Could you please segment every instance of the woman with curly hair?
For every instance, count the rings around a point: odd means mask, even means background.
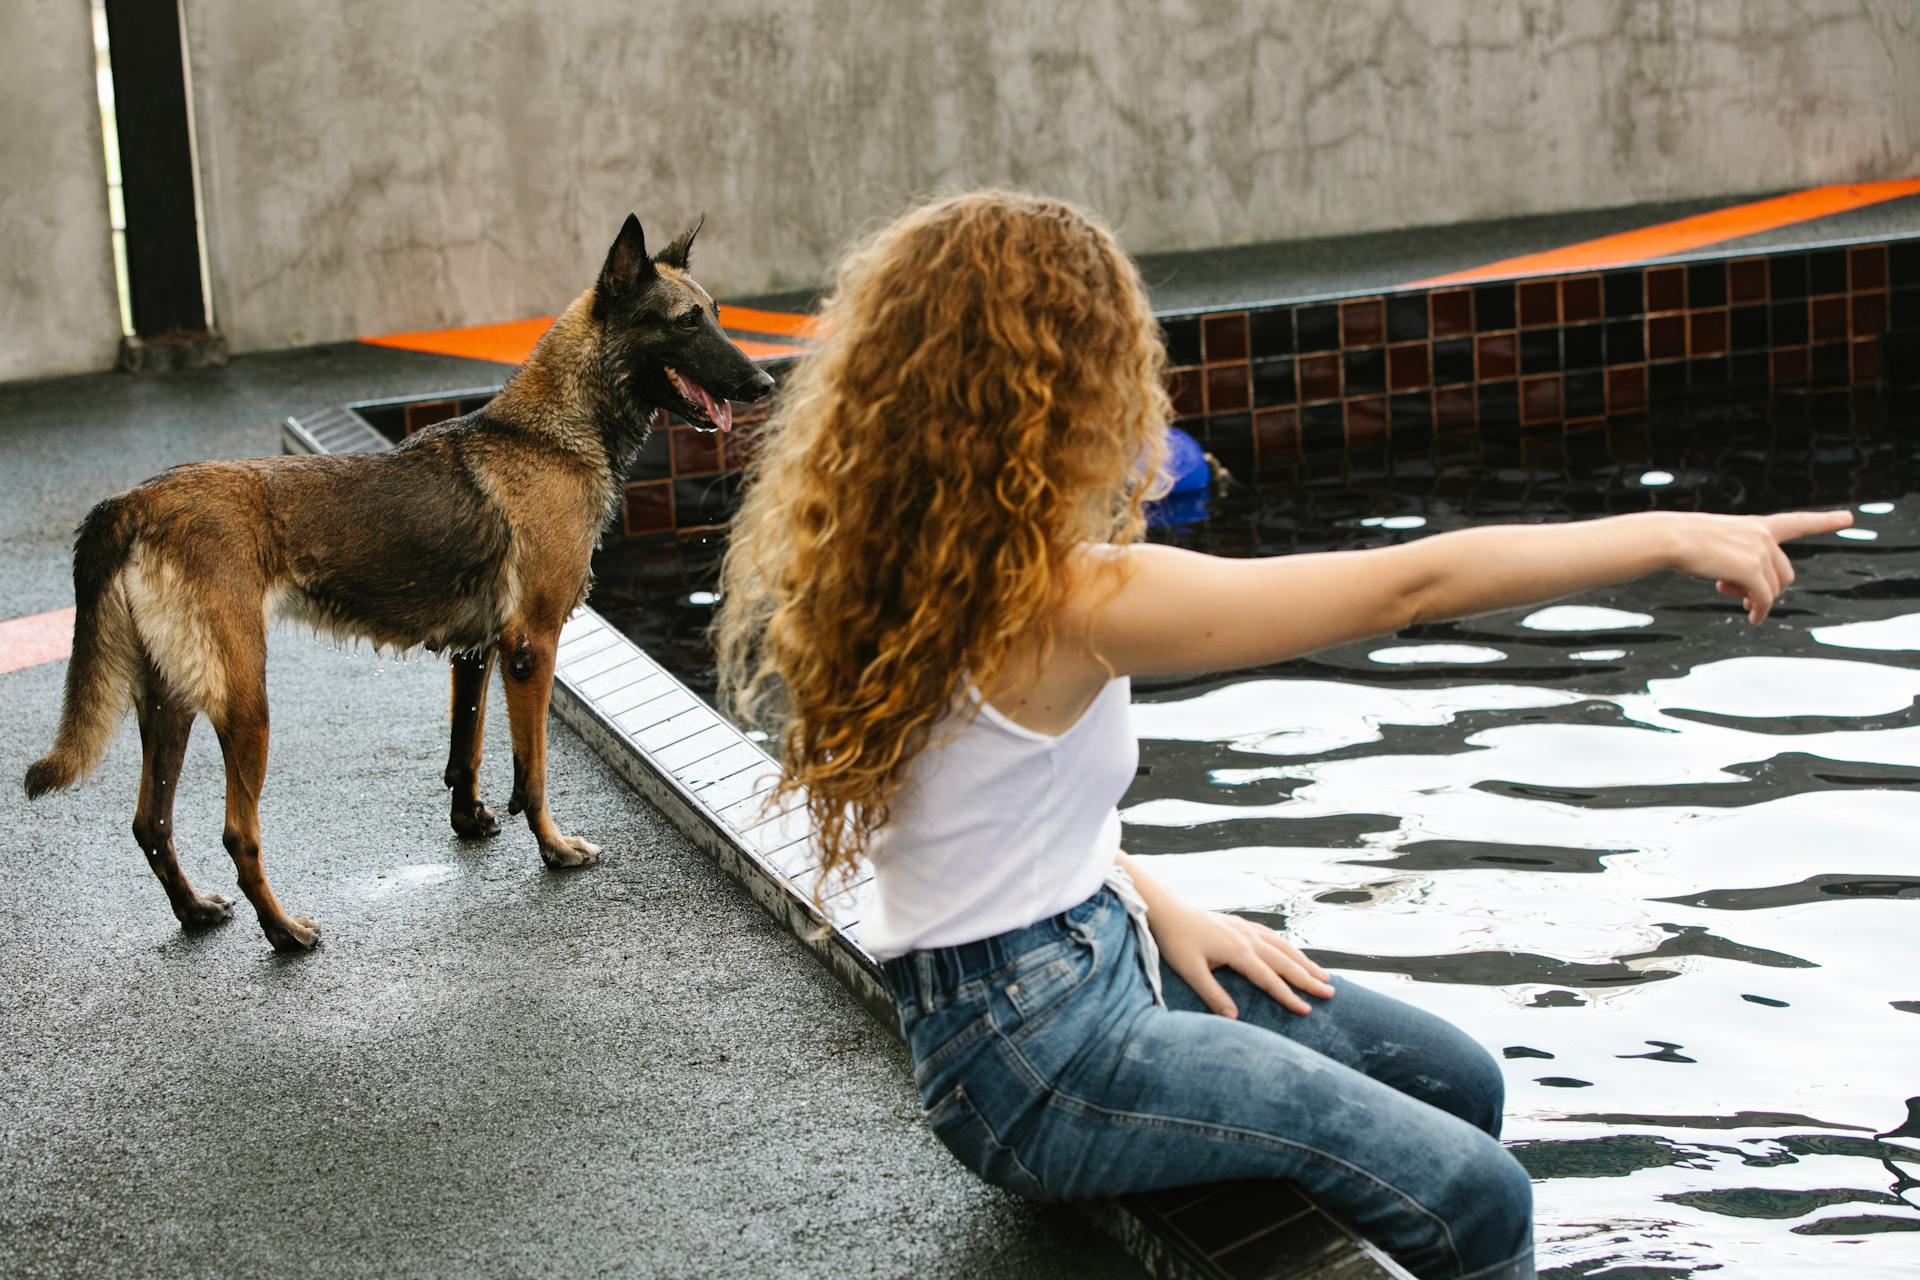
[[[1065,202],[982,191],[914,208],[848,256],[824,313],[826,337],[782,393],[732,533],[716,630],[723,694],[736,717],[772,731],[788,772],[778,793],[804,795],[828,892],[864,860],[875,878],[860,940],[884,965],[929,1121],[944,1145],[983,1179],[1034,1197],[1069,1200],[1226,1179],[1289,1178],[1423,1277],[1532,1276],[1529,1178],[1498,1142],[1504,1092],[1498,1065],[1470,1038],[1432,1014],[1328,974],[1277,931],[1182,903],[1121,852],[1117,805],[1137,770],[1128,677],[1223,670],[1274,662],[1409,625],[1514,607],[1668,568],[1715,581],[1759,622],[1793,574],[1779,541],[1845,526],[1848,513],[1750,518],[1655,512],[1573,524],[1468,529],[1383,549],[1235,561],[1139,542],[1168,423],[1161,340],[1136,270],[1105,227]]]

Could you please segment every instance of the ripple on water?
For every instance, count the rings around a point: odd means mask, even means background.
[[[1654,621],[1653,615],[1597,606],[1557,605],[1533,612],[1520,620],[1519,626],[1541,631],[1560,632],[1609,631],[1646,627]]]
[[[1881,651],[1920,651],[1920,611],[1880,620],[1848,623],[1810,629],[1808,633],[1816,642],[1836,647]]]
[[[1484,646],[1452,644],[1430,644],[1387,647],[1371,651],[1367,656],[1371,661],[1389,665],[1426,664],[1468,665],[1504,661],[1508,655],[1504,651]]]

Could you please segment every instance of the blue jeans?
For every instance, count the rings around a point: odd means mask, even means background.
[[[1522,1280],[1534,1276],[1529,1176],[1498,1142],[1504,1093],[1498,1064],[1463,1033],[1433,1015],[1337,978],[1337,994],[1304,1018],[1288,1012],[1236,973],[1216,971],[1242,1013],[1238,1021],[1212,1015],[1182,978],[1162,967],[1166,1007],[1154,1003],[1130,919],[1117,895],[1107,888],[1057,917],[972,944],[910,953],[883,965],[911,1052],[923,1109],[938,1138],[970,1169],[989,1182],[1034,1198],[1072,1201],[1224,1179],[1288,1179],[1422,1277]]]

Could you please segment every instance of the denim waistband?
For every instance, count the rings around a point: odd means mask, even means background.
[[[934,1000],[938,995],[950,994],[968,982],[991,976],[1032,950],[1069,936],[1075,924],[1089,922],[1103,911],[1122,907],[1113,889],[1104,886],[1091,897],[1061,913],[1026,926],[972,942],[946,947],[912,951],[881,963],[881,975],[896,1004]]]

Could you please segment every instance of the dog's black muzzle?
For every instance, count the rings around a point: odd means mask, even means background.
[[[753,403],[766,398],[773,391],[775,384],[774,379],[762,369],[755,368],[750,375],[737,386],[728,390],[726,394],[728,399],[743,403]]]

